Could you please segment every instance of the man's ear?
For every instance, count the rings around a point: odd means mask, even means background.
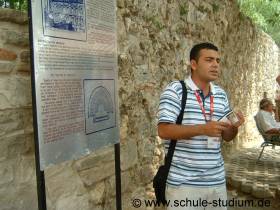
[[[196,60],[193,59],[190,61],[191,69],[196,70],[197,66],[197,64]]]

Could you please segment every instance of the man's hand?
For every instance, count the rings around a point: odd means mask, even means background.
[[[227,128],[231,125],[225,122],[211,121],[209,122],[208,122],[204,125],[203,130],[204,128],[204,135],[206,135],[212,137],[221,137],[223,131],[229,129]]]
[[[238,122],[235,123],[230,125],[227,129],[223,131],[222,137],[225,141],[229,141],[233,140],[236,136],[238,132],[238,127],[240,127],[245,121],[243,114],[240,111],[236,113],[237,119],[238,117]]]
[[[245,119],[243,115],[239,110],[236,114],[237,117],[239,121],[238,122],[233,124],[233,126],[237,128],[241,126],[243,123],[244,125]]]

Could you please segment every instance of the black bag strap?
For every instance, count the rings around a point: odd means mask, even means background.
[[[180,82],[182,86],[182,95],[181,108],[179,116],[177,118],[176,124],[181,124],[183,119],[184,112],[187,98],[187,91],[186,86],[184,81],[180,81]],[[165,168],[166,166],[169,172],[169,170],[171,165],[172,159],[174,152],[177,140],[171,140],[169,145],[168,152],[165,158]]]

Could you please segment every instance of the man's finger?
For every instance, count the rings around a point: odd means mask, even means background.
[[[219,125],[228,127],[229,125],[229,123],[225,122],[219,122],[218,121]]]
[[[218,128],[220,131],[223,131],[228,129],[229,125],[230,124],[225,124],[227,125],[219,125]]]

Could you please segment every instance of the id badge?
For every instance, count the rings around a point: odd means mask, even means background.
[[[220,147],[220,141],[219,137],[208,137],[208,141],[207,139],[208,143],[208,148],[212,149],[216,149]]]
[[[205,120],[208,122],[212,121],[211,120],[211,115],[210,114],[206,114],[205,116]]]

